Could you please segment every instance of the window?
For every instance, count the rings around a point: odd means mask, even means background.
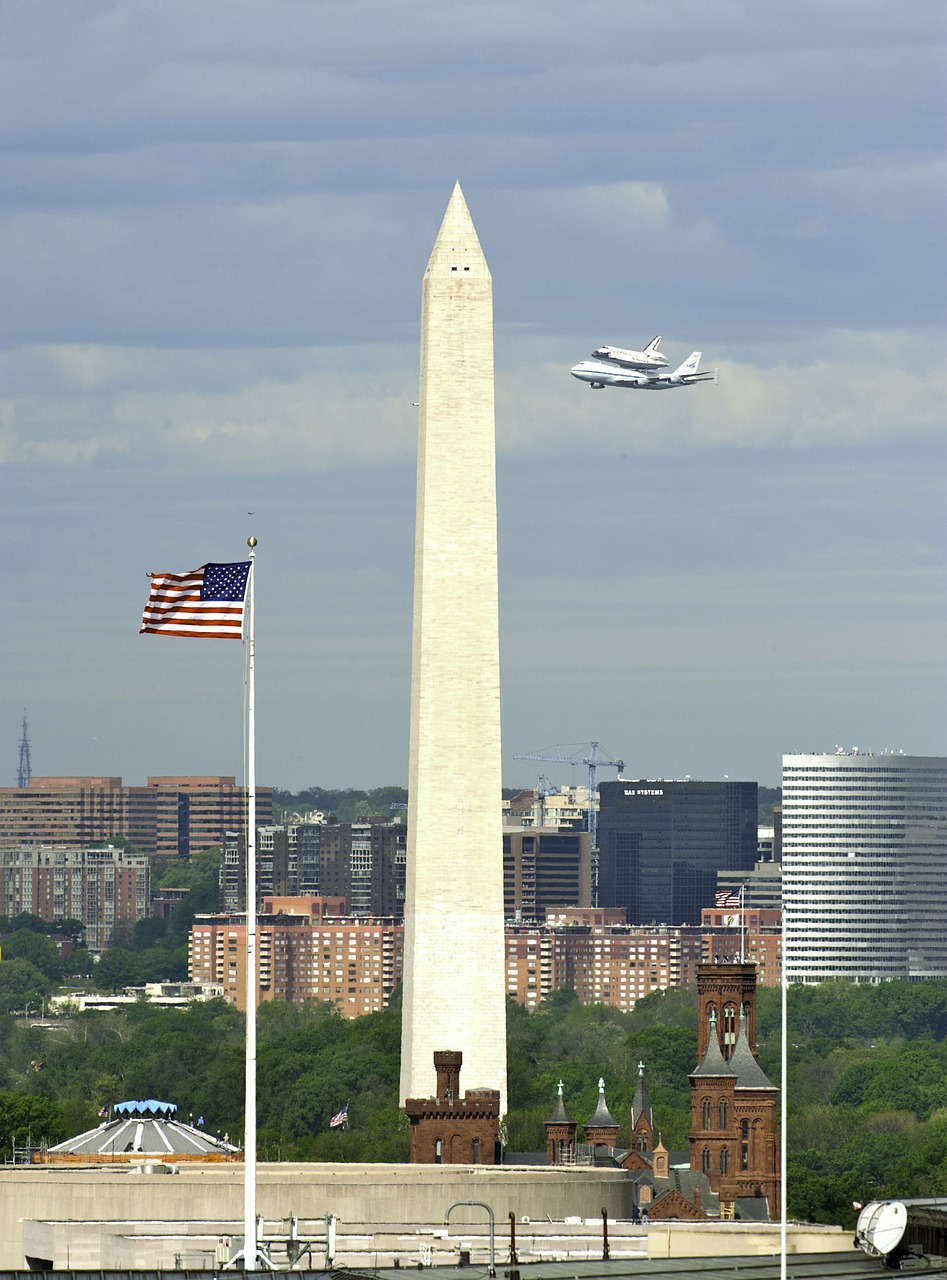
[[[476,1165],[480,1163],[481,1155],[481,1146],[479,1138],[474,1138],[472,1144],[472,1163]]]
[[[720,1101],[718,1110],[719,1116],[718,1122],[720,1130],[726,1130],[728,1126],[728,1104],[725,1099]]]
[[[721,1148],[719,1161],[720,1165],[720,1173],[727,1176],[729,1168],[729,1152],[727,1147]]]
[[[708,1130],[712,1128],[712,1104],[709,1099],[705,1099],[702,1104],[702,1128]]]
[[[702,1170],[705,1174],[709,1174],[711,1167],[711,1158],[709,1149],[705,1147],[702,1151],[701,1164],[702,1162]]]
[[[436,1138],[434,1145],[434,1150],[435,1164],[442,1164],[442,1139]]]

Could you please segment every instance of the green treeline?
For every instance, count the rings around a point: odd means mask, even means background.
[[[840,982],[789,990],[789,1205],[793,1217],[852,1225],[851,1201],[877,1195],[935,1194],[947,1190],[947,980],[856,987]],[[194,1003],[185,1010],[158,1010],[143,1001],[118,1014],[87,1013],[35,1028],[8,1015],[0,1018],[0,1159],[9,1158],[11,1140],[60,1139],[96,1125],[98,1109],[129,1098],[154,1097],[176,1103],[183,1116],[203,1117],[205,1128],[239,1139],[243,1129],[243,1017],[221,1001]],[[508,1151],[542,1150],[545,1146],[543,1123],[553,1109],[560,1078],[567,1107],[580,1125],[595,1109],[598,1076],[605,1078],[607,1103],[623,1129],[627,1124],[640,1061],[644,1062],[656,1127],[671,1150],[685,1150],[690,1117],[689,1073],[696,1064],[696,995],[677,988],[646,998],[629,1015],[605,1006],[581,1007],[571,991],[558,992],[532,1013],[512,1003],[508,1006],[509,1094],[506,1141]],[[408,1126],[398,1107],[400,1011],[395,1007],[357,1020],[343,1020],[328,1004],[297,1007],[273,1001],[259,1009],[258,1124],[260,1157],[269,1160],[401,1161],[408,1157]],[[773,1084],[780,1084],[780,992],[763,988],[757,997],[760,1062]],[[349,1130],[329,1130],[331,1115],[348,1105]]]
[[[340,823],[353,822],[368,817],[403,818],[407,809],[408,793],[404,787],[390,785],[367,790],[351,789],[330,789],[314,786],[295,793],[277,788],[273,789],[273,810],[275,823],[284,823],[293,813],[301,815],[313,810],[334,816]]]

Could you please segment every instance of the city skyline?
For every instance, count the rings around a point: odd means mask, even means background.
[[[482,4],[318,10],[281,0],[262,10],[103,1],[0,11],[4,55],[0,275],[7,304],[0,347],[0,529],[4,538],[5,678],[0,684],[0,784],[14,785],[22,712],[29,717],[34,775],[242,774],[240,646],[156,644],[137,634],[149,573],[246,558],[246,537],[257,535],[257,775],[279,787],[403,784],[407,778],[419,277],[453,181],[460,179],[495,278],[498,492],[504,785],[583,779],[513,758],[555,744],[599,743],[635,777],[743,778],[778,786],[783,754],[851,748],[942,755],[947,689],[944,573],[943,284],[939,6],[920,0],[909,22],[881,1],[767,9],[600,4],[593,16],[609,38],[576,42],[572,10],[558,0],[504,13],[502,29]],[[660,331],[672,367],[697,347],[721,384],[670,398],[591,393],[567,372],[602,342],[639,348]]]

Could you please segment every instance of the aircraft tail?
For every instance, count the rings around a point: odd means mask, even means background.
[[[658,334],[644,349],[644,354],[652,355],[657,354],[657,350],[662,340],[662,336]]]
[[[700,351],[695,351],[689,356],[687,360],[676,369],[671,376],[676,377],[696,374],[702,354]]]

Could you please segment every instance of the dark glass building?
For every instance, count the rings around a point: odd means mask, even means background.
[[[648,781],[621,781],[601,783],[598,825],[599,859],[599,906],[626,908],[629,924],[700,924],[702,907],[713,905],[718,870],[752,870],[757,859],[758,787],[756,782]]]

